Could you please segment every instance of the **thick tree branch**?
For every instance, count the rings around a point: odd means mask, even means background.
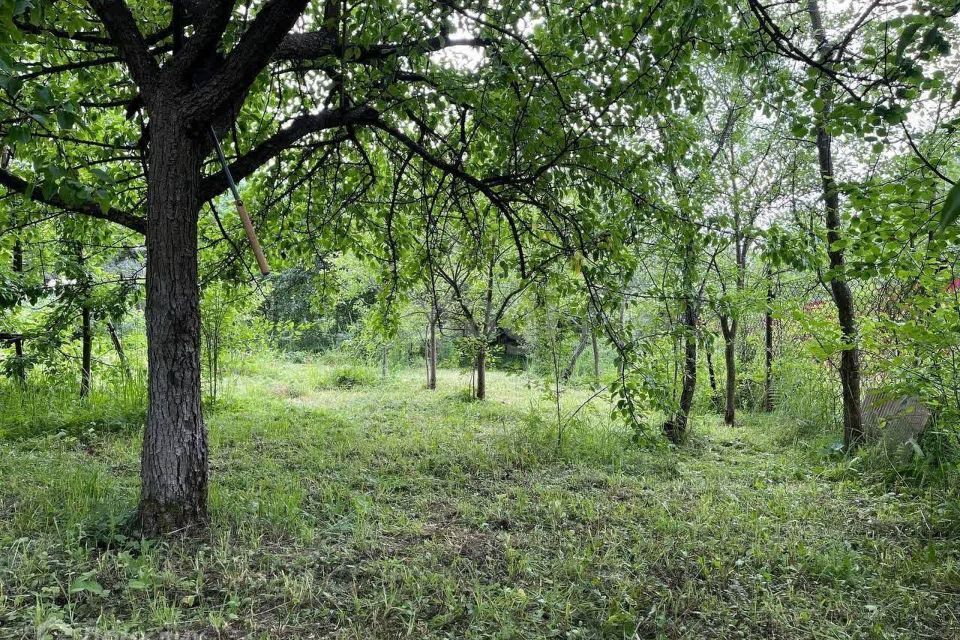
[[[144,95],[150,94],[160,68],[149,51],[146,43],[136,24],[135,20],[124,0],[88,0],[90,5],[105,26],[113,42],[118,48],[122,57],[129,68],[132,78]]]
[[[234,0],[217,0],[208,2],[206,7],[202,13],[203,19],[199,21],[194,19],[195,30],[192,36],[184,41],[182,47],[175,51],[174,58],[166,65],[164,72],[176,77],[183,77],[191,71],[198,63],[215,54],[220,39],[229,22],[233,10]],[[185,24],[173,25],[175,46],[179,38],[177,27],[182,30]]]
[[[126,227],[141,234],[146,234],[146,222],[143,218],[118,210],[111,208],[104,211],[98,204],[90,203],[71,204],[62,199],[59,194],[55,193],[46,198],[30,183],[4,169],[0,169],[0,185],[11,191],[22,195],[31,199],[67,212],[75,213],[109,221]]]
[[[293,27],[307,5],[309,0],[268,0],[229,55],[221,69],[208,81],[185,97],[187,120],[195,124],[204,125],[212,121],[215,116],[239,102],[250,86],[272,57],[285,36]]]
[[[308,135],[325,130],[351,125],[371,124],[377,120],[378,113],[368,106],[344,110],[326,110],[316,114],[302,115],[292,120],[289,124],[236,160],[230,166],[230,171],[236,181],[240,181]],[[203,179],[200,188],[201,200],[208,200],[225,191],[228,187],[226,180],[221,171]]]
[[[273,57],[278,60],[308,60],[334,54],[338,51],[336,34],[328,30],[289,34],[282,40]]]
[[[427,53],[439,51],[449,47],[460,46],[485,47],[490,45],[490,41],[483,38],[466,38],[452,39],[445,35],[441,35],[409,43],[377,44],[362,48],[351,61],[365,63],[388,58],[392,56],[404,56],[416,53]],[[347,49],[353,46],[348,44],[338,45],[336,35],[328,31],[311,32],[287,35],[277,49],[274,58],[278,60],[304,60],[315,59],[330,55],[342,56]]]

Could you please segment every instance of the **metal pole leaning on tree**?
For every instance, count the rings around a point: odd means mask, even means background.
[[[270,274],[270,268],[267,262],[249,215],[242,201],[238,190],[228,166],[224,153],[215,132],[211,126],[210,132],[214,142],[217,155],[235,201],[235,206],[244,226],[249,244],[258,264],[261,274],[266,275]]]

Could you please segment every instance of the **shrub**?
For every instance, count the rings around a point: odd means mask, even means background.
[[[347,389],[355,387],[372,385],[377,382],[378,376],[372,368],[361,365],[340,365],[324,371],[317,377],[316,384],[317,388],[334,388]]]

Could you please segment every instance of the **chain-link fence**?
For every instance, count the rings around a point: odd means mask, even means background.
[[[843,346],[837,312],[828,284],[809,274],[791,274],[766,280],[768,302],[765,309],[760,304],[741,318],[737,349],[741,379],[763,391],[754,395],[754,408],[771,407],[800,419],[838,424],[840,419],[841,395],[838,370]],[[955,327],[960,330],[960,281],[941,273],[935,288],[928,282],[924,287],[917,278],[876,277],[851,281],[858,332],[861,373],[861,398],[866,398],[871,392],[893,388],[914,395],[927,404],[960,406],[956,360],[960,360],[960,353],[943,317],[955,310]]]

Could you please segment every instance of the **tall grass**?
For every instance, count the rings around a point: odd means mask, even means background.
[[[144,424],[146,405],[146,376],[144,371],[135,371],[131,377],[119,375],[106,377],[96,382],[87,398],[81,400],[78,386],[35,370],[23,384],[11,381],[0,382],[0,439],[18,440],[62,433],[76,437],[103,433],[138,429]]]

